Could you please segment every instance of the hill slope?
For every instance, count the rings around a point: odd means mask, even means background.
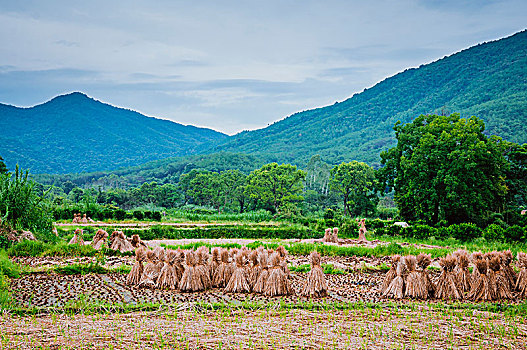
[[[328,162],[335,163],[356,159],[375,165],[379,160],[380,151],[392,146],[395,140],[392,128],[396,121],[408,122],[420,114],[460,112],[462,116],[475,115],[483,119],[487,126],[487,132],[517,143],[527,143],[527,39],[527,31],[523,31],[510,37],[492,42],[481,44],[415,69],[409,69],[385,80],[342,102],[329,106],[297,113],[266,128],[238,134],[223,144],[215,146],[213,150],[262,154],[270,154],[273,160],[305,165],[312,155],[319,154]]]
[[[21,108],[0,104],[0,133],[1,155],[12,170],[16,162],[33,173],[66,173],[115,169],[120,167],[137,165],[153,160],[176,156],[195,154],[209,146],[210,142],[222,140],[229,136],[209,129],[181,125],[175,122],[148,117],[136,112],[111,106],[92,99],[80,92],[57,97],[43,104],[28,108]]]

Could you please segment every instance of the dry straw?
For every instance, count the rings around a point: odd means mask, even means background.
[[[140,287],[155,288],[157,279],[159,275],[160,271],[157,266],[158,260],[156,254],[152,251],[148,250],[146,254],[146,258],[147,262],[142,275],[141,280],[139,284]]]
[[[427,282],[423,278],[422,274],[416,270],[417,260],[415,256],[406,256],[404,259],[408,270],[408,274],[406,278],[405,289],[405,296],[408,297],[420,299],[425,299],[428,297],[428,293]]]
[[[147,246],[140,238],[137,234],[133,234],[135,235],[132,235],[130,243],[134,248],[145,247],[143,248],[148,248]]]
[[[509,289],[512,290],[515,288],[517,277],[516,273],[510,264],[511,264],[513,260],[513,256],[511,251],[507,250],[500,253],[501,257],[501,261],[502,265],[500,270],[500,274],[502,274],[507,281],[509,285]]]
[[[126,284],[131,285],[136,285],[140,283],[143,273],[144,268],[143,263],[146,259],[147,252],[144,248],[140,248],[135,251],[135,262],[129,274],[127,275]]]
[[[472,286],[472,277],[468,268],[469,264],[469,256],[467,250],[458,250],[453,254],[457,260],[457,265],[455,271],[456,282],[458,289],[461,293],[469,292]]]
[[[515,286],[515,288],[519,293],[519,297],[523,298],[527,297],[527,254],[520,251],[517,255],[518,262],[518,266],[520,270],[519,274],[518,274]]]
[[[83,230],[81,229],[76,229],[72,238],[69,242],[70,246],[72,244],[77,244],[82,246],[86,244],[85,243],[82,237],[83,233]]]
[[[313,251],[310,255],[311,271],[308,273],[306,285],[302,291],[302,295],[314,298],[325,297],[327,296],[328,287],[323,270],[321,266],[321,258],[319,252]]]
[[[260,268],[260,272],[258,276],[257,280],[253,288],[253,291],[257,293],[264,293],[266,283],[269,277],[269,275],[268,254],[266,250],[263,249],[259,252],[258,257]]]
[[[99,229],[96,233],[91,243],[91,245],[94,249],[98,250],[102,248],[106,242],[107,239],[109,235],[108,234],[105,230]]]
[[[462,295],[458,289],[456,283],[456,278],[454,273],[454,269],[456,266],[456,258],[450,255],[440,259],[439,263],[442,270],[441,274],[437,283],[435,297],[442,299],[450,300],[457,299],[461,299]]]
[[[381,286],[381,290],[380,290],[383,295],[385,291],[386,291],[390,284],[397,275],[396,270],[401,257],[400,255],[393,255],[391,259],[391,266],[390,270],[386,273],[384,280]]]
[[[293,290],[291,287],[287,276],[282,269],[282,260],[279,253],[275,252],[271,257],[271,262],[272,268],[269,274],[269,277],[265,283],[264,294],[268,296],[287,295],[293,294]]]
[[[496,299],[512,299],[512,295],[510,291],[509,284],[508,280],[500,273],[501,265],[501,259],[499,253],[494,253],[488,263],[490,270],[489,278],[491,282],[491,287],[494,288],[494,294]]]
[[[156,283],[156,287],[162,289],[175,289],[178,283],[177,275],[176,275],[174,267],[174,263],[178,252],[171,250],[167,250],[164,255],[165,260]]]
[[[432,282],[429,274],[427,270],[428,267],[431,263],[431,255],[429,254],[420,253],[417,257],[417,264],[419,267],[422,280],[426,287],[427,292],[427,296],[430,298],[434,297],[435,293],[435,286]]]
[[[130,242],[128,240],[122,231],[118,231],[115,237],[114,238],[113,242],[110,247],[110,249],[120,251],[121,253],[131,251],[135,250],[134,249],[134,248]]]
[[[249,257],[250,263],[250,268],[248,274],[247,280],[250,287],[252,291],[258,279],[258,277],[262,269],[259,263],[258,256],[258,251],[255,250],[250,253]]]
[[[399,258],[401,259],[397,262],[397,266],[395,271],[396,275],[389,284],[387,288],[384,290],[383,295],[387,297],[390,297],[398,299],[402,299],[404,294],[404,289],[405,285],[404,282],[404,278],[406,271],[406,267],[405,263],[404,258]]]
[[[221,258],[221,263],[216,272],[213,279],[213,286],[215,287],[224,288],[230,279],[234,271],[233,266],[229,261],[229,253],[226,249],[222,249],[220,254]]]
[[[186,264],[185,269],[179,285],[180,290],[184,292],[192,292],[204,290],[205,288],[202,283],[200,276],[196,272],[196,267],[197,259],[194,251],[190,250],[185,253]]]
[[[235,261],[236,267],[231,277],[224,290],[224,291],[229,293],[240,292],[244,293],[252,291],[247,281],[247,276],[246,272],[245,267],[247,256],[246,251],[240,251],[236,256]]]
[[[494,300],[494,291],[490,283],[489,277],[487,274],[487,261],[481,258],[481,253],[473,255],[473,262],[476,266],[476,270],[478,271],[473,280],[473,287],[468,295],[468,299],[475,301],[489,301]]]

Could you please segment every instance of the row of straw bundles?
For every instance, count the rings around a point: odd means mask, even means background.
[[[140,248],[136,250],[136,261],[126,280],[127,284],[141,287],[171,289],[178,289],[183,292],[194,292],[206,290],[213,287],[222,289],[227,293],[242,293],[251,292],[260,293],[268,296],[285,295],[290,295],[294,293],[289,280],[290,273],[285,260],[287,253],[284,247],[280,247],[275,251],[260,247],[256,250],[251,250],[245,247],[239,249],[233,248],[229,250],[217,247],[212,249],[212,260],[207,247],[199,247],[196,251],[190,250],[168,250],[158,247],[153,251]],[[308,276],[308,281],[302,292],[304,296],[319,297],[327,295],[327,284],[320,263],[320,255],[314,251],[311,255],[312,269]]]
[[[125,236],[125,234],[121,231],[113,231],[110,237],[109,246],[110,249],[119,251],[122,253],[132,251],[137,248],[141,246],[146,248],[146,244],[140,239],[138,235],[133,235],[131,239]],[[91,244],[93,248],[98,250],[102,248],[105,244],[108,238],[108,234],[105,230],[99,229],[95,234]],[[73,237],[68,244],[86,245],[83,239],[83,229],[76,229]]]
[[[327,228],[325,229],[325,233],[323,238],[323,242],[339,243],[338,242],[338,228],[336,227],[332,229],[331,228]]]
[[[512,291],[517,290],[521,299],[527,296],[527,255],[523,253],[518,253],[518,260],[520,271],[518,277],[510,264],[513,260],[511,251],[484,253],[476,252],[470,256],[466,250],[458,250],[452,254],[440,259],[439,264],[441,268],[441,273],[436,283],[432,283],[426,269],[431,261],[430,255],[420,254],[416,257],[412,256],[401,257],[397,256],[392,257],[392,266],[386,275],[380,290],[384,296],[400,299],[406,297],[421,299],[435,298],[442,299],[467,299],[477,301],[489,301],[513,298]],[[468,267],[471,260],[475,267],[471,275]]]

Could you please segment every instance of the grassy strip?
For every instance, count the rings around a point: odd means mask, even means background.
[[[330,264],[322,264],[322,267],[325,274],[333,274],[338,275],[347,274],[347,272],[341,269],[335,268],[334,265]],[[303,272],[301,273],[309,272],[311,269],[310,264],[304,264],[300,265],[294,266],[289,266],[290,271],[295,272]]]

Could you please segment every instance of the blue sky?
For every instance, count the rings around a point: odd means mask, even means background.
[[[478,43],[505,37],[526,28],[527,1],[508,0],[500,1],[308,1],[116,1],[0,1],[0,102],[20,106],[31,106],[71,91],[81,91],[101,101],[181,123],[209,127],[229,134],[263,127],[292,113],[341,101],[404,69],[433,61]]]

